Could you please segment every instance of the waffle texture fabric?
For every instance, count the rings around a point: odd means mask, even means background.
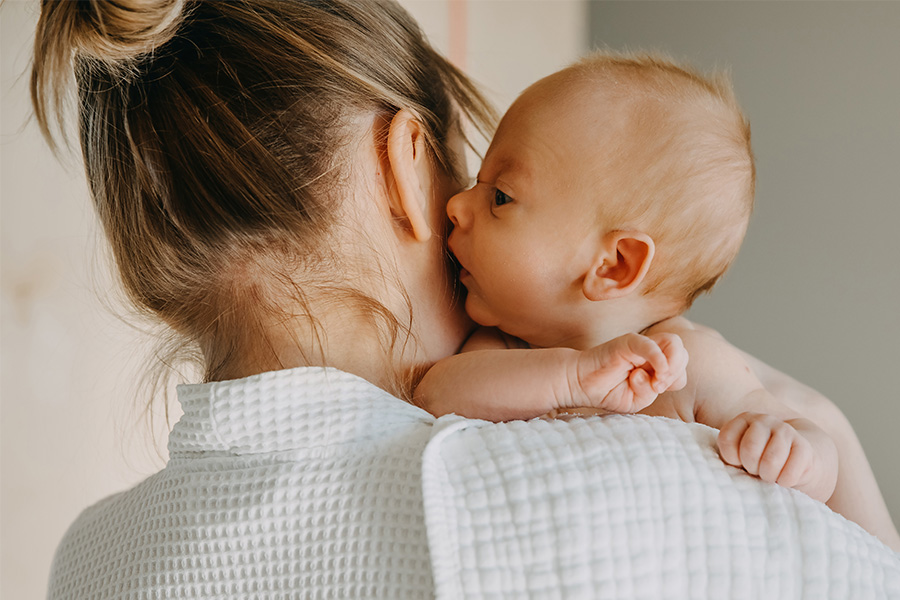
[[[53,560],[48,597],[52,600],[148,600],[186,598],[259,600],[351,598],[731,598],[900,598],[900,558],[860,529],[801,494],[769,485],[724,466],[713,451],[713,434],[706,428],[663,419],[621,417],[491,424],[452,416],[437,419],[355,376],[332,369],[302,368],[263,374],[241,380],[179,387],[184,414],[169,436],[170,460],[163,470],[129,490],[107,498],[84,511],[66,533]]]
[[[900,599],[900,556],[855,524],[800,492],[764,482],[722,462],[715,449],[716,431],[706,426],[657,417],[615,416],[495,424],[449,417],[437,420],[434,436],[424,455],[423,480],[426,516],[437,598],[503,599],[507,598],[657,600],[662,599],[796,599],[825,600]]]
[[[48,598],[71,600],[225,599],[432,598],[434,593],[425,531],[421,487],[421,454],[431,435],[433,416],[400,400],[360,378],[334,369],[303,368],[266,373],[240,380],[178,387],[178,397],[185,413],[171,432],[168,445],[170,458],[164,469],[131,489],[105,499],[83,512],[64,536],[53,563]]]

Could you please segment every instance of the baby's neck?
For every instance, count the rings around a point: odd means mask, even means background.
[[[567,340],[565,346],[580,350],[584,350],[607,342],[628,333],[643,333],[654,325],[666,319],[679,315],[682,311],[670,304],[663,305],[656,303],[635,303],[631,302],[616,306],[608,305],[588,320],[580,335]]]

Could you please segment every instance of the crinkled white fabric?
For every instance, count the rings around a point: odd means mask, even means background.
[[[723,463],[715,451],[715,431],[705,426],[652,417],[630,416],[494,424],[451,417],[437,420],[436,432],[424,455],[423,479],[427,526],[438,598],[633,599],[900,599],[900,554],[894,553],[870,534],[800,492],[765,483]]]
[[[493,425],[451,417],[438,420],[361,379],[333,369],[303,368],[263,374],[235,381],[179,387],[184,414],[170,435],[168,466],[132,489],[105,499],[83,512],[65,535],[54,558],[48,596],[51,600],[226,598],[244,599],[413,598],[440,598],[899,598],[897,557],[864,532],[803,495],[767,485],[724,466],[715,455],[709,430],[677,422],[636,417]]]
[[[431,434],[432,415],[399,400],[359,378],[333,369],[303,368],[264,374],[236,381],[179,387],[178,394],[185,413],[169,436],[170,460],[163,470],[128,491],[109,497],[83,512],[64,537],[53,563],[48,598],[55,600],[226,598],[245,599],[432,598],[433,587],[421,497],[421,454]]]

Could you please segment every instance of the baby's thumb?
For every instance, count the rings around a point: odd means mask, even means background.
[[[636,368],[630,373],[628,381],[633,395],[632,408],[632,412],[636,412],[650,405],[656,398],[658,394],[654,389],[649,374],[642,368]]]

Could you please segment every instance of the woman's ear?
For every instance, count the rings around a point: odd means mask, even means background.
[[[388,181],[388,194],[391,212],[394,217],[407,224],[416,241],[424,242],[430,239],[432,232],[428,224],[427,214],[432,172],[430,161],[427,157],[424,130],[415,116],[409,110],[401,109],[394,116],[389,126],[387,138],[387,154],[390,170],[386,175],[393,179]]]
[[[651,237],[641,232],[625,231],[614,231],[605,235],[595,258],[583,281],[583,292],[586,298],[593,301],[606,300],[622,297],[634,291],[643,281],[648,271],[654,255],[655,246]]]

